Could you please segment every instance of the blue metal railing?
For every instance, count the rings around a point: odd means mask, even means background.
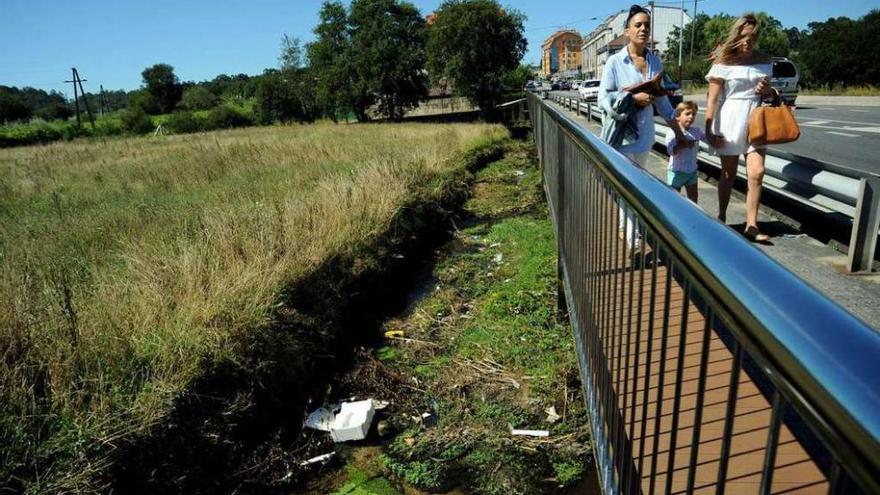
[[[791,435],[808,460],[803,472],[819,473],[805,487],[834,494],[880,493],[880,372],[880,335],[646,172],[636,166],[559,111],[530,94],[528,101],[530,117],[544,175],[544,184],[559,243],[560,265],[594,434],[594,449],[605,493],[685,493],[714,488],[715,493],[737,493],[732,464],[738,429],[748,419],[736,407],[745,407],[741,377],[746,377],[767,405],[761,424],[763,462],[754,477],[758,493],[776,492],[789,465],[777,463],[777,457],[790,455]],[[723,412],[723,418],[705,418],[709,393],[715,398],[712,408]],[[704,461],[711,441],[721,447],[708,468]],[[708,372],[723,364],[726,375],[720,378]],[[722,425],[710,442],[706,427]],[[724,380],[720,387],[708,387],[708,381]],[[636,236],[617,235],[629,229],[640,233]]]

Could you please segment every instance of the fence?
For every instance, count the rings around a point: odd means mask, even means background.
[[[595,456],[605,494],[713,493],[880,493],[880,377],[875,364],[880,358],[880,335],[807,285],[733,232],[616,152],[558,110],[530,94],[528,107],[559,247],[559,263],[591,421]],[[620,233],[630,228],[640,234],[629,239]]]
[[[850,272],[870,271],[875,257],[880,219],[880,176],[776,150],[769,148],[765,161],[766,174],[764,180],[764,186],[788,200],[803,204],[822,212],[833,214],[852,221],[851,237],[849,245],[847,266]],[[582,103],[578,99],[556,96],[553,99],[572,111],[585,114],[590,118],[601,119],[601,112],[597,104]],[[707,153],[709,148],[707,144],[701,142],[700,162],[720,170],[720,159]],[[656,139],[658,143],[664,143],[667,126],[657,123]],[[745,179],[745,161],[740,159],[739,175]]]

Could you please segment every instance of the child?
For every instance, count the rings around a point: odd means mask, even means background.
[[[687,198],[696,203],[698,199],[698,182],[696,157],[699,149],[699,141],[707,139],[701,129],[697,127],[691,127],[696,117],[698,106],[692,101],[684,101],[676,106],[675,113],[675,119],[681,127],[685,138],[684,142],[679,142],[675,137],[674,132],[670,129],[667,133],[665,141],[669,160],[667,179],[667,184],[679,192],[682,186],[686,187]]]

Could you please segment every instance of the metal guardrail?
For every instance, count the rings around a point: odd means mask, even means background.
[[[880,493],[880,375],[875,368],[880,356],[880,335],[744,240],[607,145],[560,110],[530,94],[528,107],[559,247],[559,263],[585,391],[601,484],[606,494],[693,493],[697,477],[706,468],[702,411],[707,407],[707,369],[716,365],[717,352],[727,352],[730,376],[723,398],[712,405],[725,408],[712,483],[699,486],[724,493],[731,456],[734,424],[742,418],[737,408],[745,399],[736,393],[743,371],[757,385],[770,410],[760,481],[760,493],[771,493],[782,431],[792,432],[822,477],[819,482],[830,494]],[[621,222],[641,233],[640,241],[624,241],[617,234]],[[661,421],[673,421],[669,431],[660,431]],[[694,415],[689,427],[678,419]],[[677,438],[679,430],[688,432],[688,439]],[[683,393],[683,387],[695,388],[694,393]],[[699,364],[685,367],[690,358]],[[632,217],[619,216],[619,208]]]
[[[853,225],[848,252],[848,268],[850,272],[870,271],[876,251],[878,230],[880,225],[880,176],[776,150],[769,149],[766,156],[764,186],[784,197],[826,213],[838,213],[853,220]],[[555,101],[570,110],[600,121],[603,115],[598,105],[583,102],[578,99],[554,96]],[[699,162],[720,170],[720,159],[710,154],[707,143],[700,143]],[[663,123],[655,122],[655,141],[663,146],[668,127]],[[746,179],[745,161],[741,157],[737,175]]]

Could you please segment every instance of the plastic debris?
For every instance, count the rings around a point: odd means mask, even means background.
[[[335,418],[335,416],[332,411],[326,408],[321,407],[310,413],[304,423],[304,426],[312,429],[330,432]]]
[[[502,262],[503,258],[503,254],[502,253],[498,253],[493,257],[493,261],[500,264]]]
[[[336,416],[330,431],[332,439],[336,442],[342,442],[356,440],[362,440],[367,436],[375,411],[372,399],[353,402],[347,402],[342,404],[339,412]]]
[[[328,452],[330,453],[323,454],[309,459],[304,461],[299,464],[301,466],[306,466],[317,463],[322,463],[328,461],[337,453],[333,452]]]
[[[562,417],[556,412],[555,406],[551,405],[543,411],[547,414],[547,422],[552,424],[558,421]]]
[[[514,429],[513,430],[512,425],[508,425],[511,435],[520,436],[545,437],[549,437],[549,430],[536,430]]]
[[[389,330],[384,333],[385,338],[402,338],[405,336],[405,332],[402,330]]]

